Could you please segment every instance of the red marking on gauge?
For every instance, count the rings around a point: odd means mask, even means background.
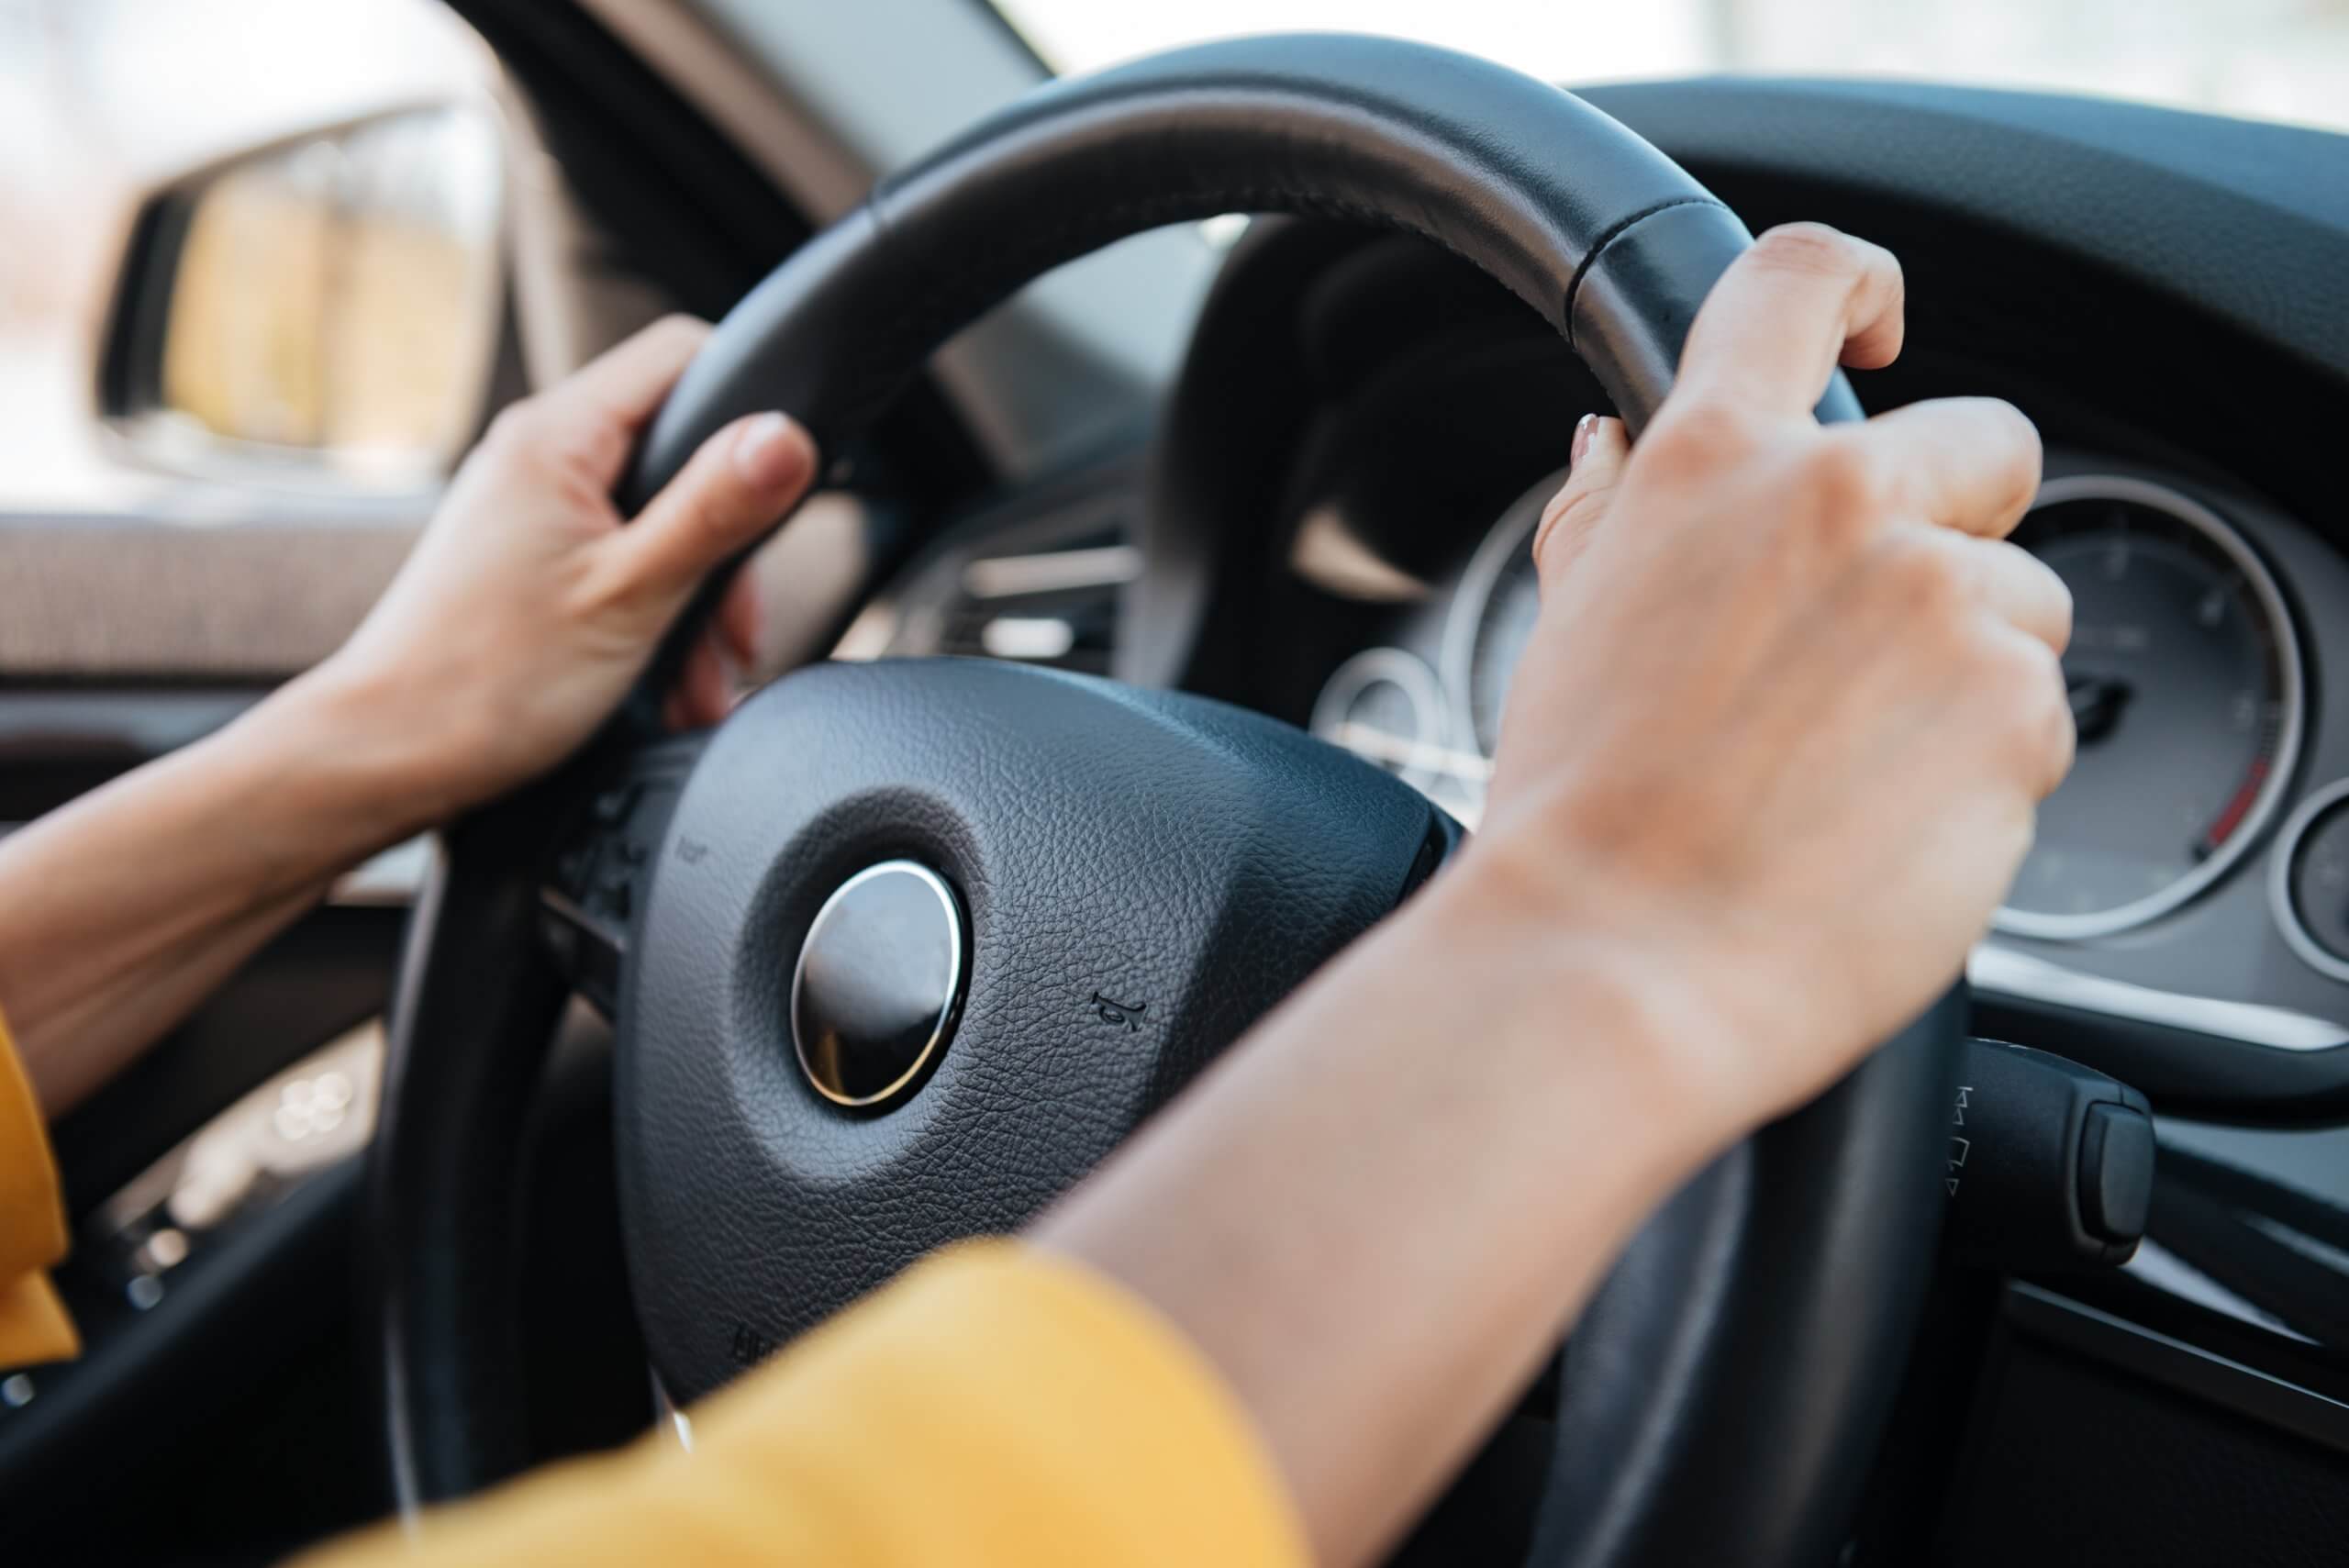
[[[2269,772],[2269,762],[2266,757],[2254,759],[2243,783],[2196,847],[2196,858],[2199,860],[2216,852],[2241,825],[2254,805]]]

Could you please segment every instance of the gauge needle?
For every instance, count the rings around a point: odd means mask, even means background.
[[[2110,732],[2132,692],[2129,684],[2117,679],[2093,675],[2074,675],[2067,678],[2068,700],[2081,742],[2096,741]]]
[[[1393,734],[1372,726],[1351,721],[1340,725],[1329,738],[1340,745],[1369,760],[1452,775],[1465,782],[1480,783],[1490,777],[1492,763],[1476,755]]]

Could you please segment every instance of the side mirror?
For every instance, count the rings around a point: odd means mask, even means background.
[[[241,153],[178,181],[149,197],[133,226],[98,371],[101,417],[136,461],[202,478],[380,493],[422,490],[445,477],[479,426],[489,390],[503,309],[503,164],[499,129],[486,110],[454,105],[398,111]]]

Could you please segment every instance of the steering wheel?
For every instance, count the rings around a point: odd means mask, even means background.
[[[658,1379],[680,1400],[698,1396],[944,1241],[1015,1228],[1091,1167],[1260,1015],[1431,874],[1457,829],[1400,782],[1290,728],[1200,698],[984,662],[810,665],[756,695],[705,742],[658,740],[638,704],[562,774],[456,824],[417,913],[397,997],[371,1187],[390,1455],[404,1506],[466,1495],[523,1463],[514,1154],[542,1050],[567,991],[583,986],[615,1004],[617,1144],[624,1237],[636,1307]],[[647,434],[619,498],[631,512],[727,420],[785,407],[835,450],[953,330],[1048,268],[1137,230],[1238,209],[1336,217],[1418,233],[1488,272],[1567,338],[1637,432],[1663,400],[1696,307],[1750,237],[1736,217],[1655,148],[1566,93],[1483,61],[1396,40],[1303,35],[1210,44],[1043,87],[893,180],[779,267],[721,323]],[[1842,1541],[1910,1343],[1940,1226],[1939,1157],[1960,1012],[1953,995],[1818,1101],[1732,1150],[1675,1197],[1633,1242],[1564,1351],[1554,1460],[1534,1555],[1543,1564],[1823,1563]],[[1840,375],[1820,416],[1860,417]]]

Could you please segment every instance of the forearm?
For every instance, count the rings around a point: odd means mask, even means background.
[[[778,413],[730,423],[627,528],[607,498],[634,440],[708,332],[702,324],[674,317],[629,339],[560,385],[508,408],[464,465],[395,583],[341,651],[217,735],[113,784],[0,842],[0,999],[48,1115],[67,1109],[173,1024],[236,966],[366,855],[536,777],[584,742],[640,678],[654,646],[708,572],[756,541],[801,495],[817,465],[808,435]],[[715,724],[728,708],[725,661],[746,662],[755,641],[755,604],[734,592],[711,635],[697,640],[674,706],[680,723]]]
[[[69,1109],[173,1026],[238,964],[317,899],[340,872],[431,819],[436,806],[417,784],[406,738],[371,735],[357,719],[365,704],[329,669],[295,682],[217,734],[118,780],[0,841],[0,1000],[47,1115]]]
[[[1032,1238],[1120,1279],[1164,1311],[1215,1362],[1254,1417],[1293,1490],[1320,1562],[1362,1563],[1390,1544],[1508,1406],[1642,1218],[1728,1134],[1690,1116],[1670,1076],[1671,1030],[1702,1025],[1669,1015],[1678,988],[1643,955],[1565,935],[1464,866],[1345,955],[1263,1025],[1197,1088],[1039,1224]]]

